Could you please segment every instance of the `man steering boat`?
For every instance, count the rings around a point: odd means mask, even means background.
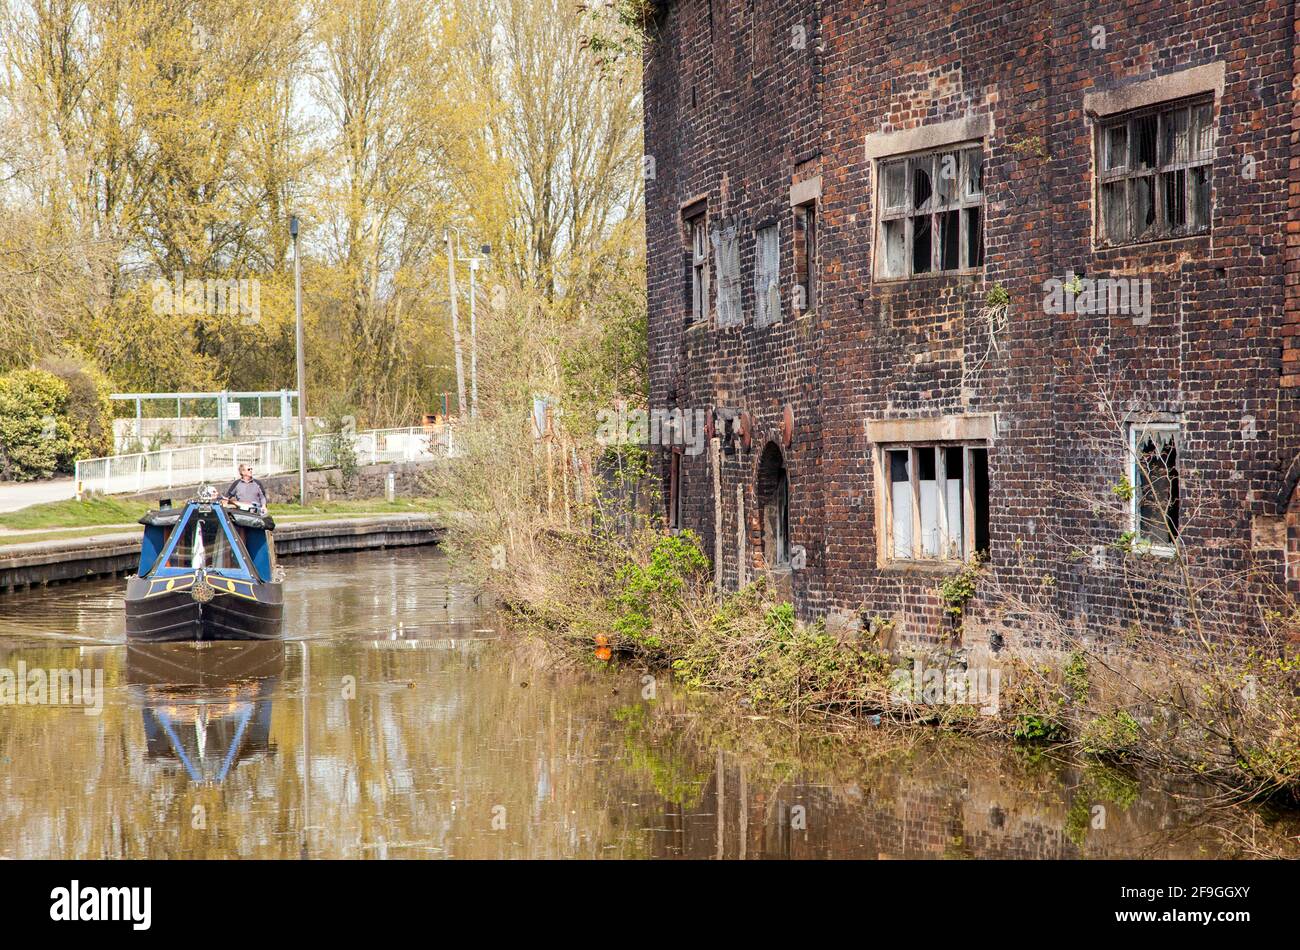
[[[257,512],[265,512],[268,502],[267,493],[262,483],[254,477],[251,465],[241,463],[238,467],[239,478],[232,482],[222,498],[223,504],[233,504]]]

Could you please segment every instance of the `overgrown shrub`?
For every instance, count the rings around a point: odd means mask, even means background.
[[[0,377],[0,480],[24,481],[48,477],[60,470],[69,471],[76,455],[78,441],[67,415],[70,395],[67,383],[50,373],[33,369],[13,371]]]
[[[72,431],[75,457],[80,459],[111,454],[113,442],[113,422],[112,403],[110,399],[111,387],[107,378],[94,364],[79,358],[67,356],[46,358],[36,367],[62,380],[67,388],[67,398],[64,408],[64,414]]]
[[[657,651],[665,646],[665,636],[684,625],[691,592],[706,581],[709,566],[696,535],[688,531],[675,535],[662,535],[655,540],[645,563],[631,560],[617,568],[614,575],[616,591],[613,596],[617,617],[614,624],[614,632],[641,647]]]
[[[1080,739],[1083,750],[1089,754],[1103,758],[1123,758],[1135,749],[1140,739],[1139,725],[1136,719],[1126,710],[1121,709],[1110,714],[1097,717],[1089,721],[1084,728]]]

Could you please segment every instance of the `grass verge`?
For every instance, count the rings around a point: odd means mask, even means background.
[[[0,528],[17,533],[0,535],[0,546],[31,543],[39,541],[82,538],[117,531],[136,530],[135,522],[152,506],[136,501],[93,496],[82,501],[69,500],[42,504],[0,515]],[[358,517],[401,513],[424,514],[444,513],[448,511],[446,503],[424,498],[388,500],[382,499],[362,499],[325,502],[304,506],[295,504],[271,505],[270,512],[274,518],[293,522],[326,517]]]
[[[126,524],[136,521],[149,507],[144,502],[99,496],[92,496],[80,501],[72,499],[34,505],[14,511],[0,514],[0,527],[12,530],[34,530],[71,527]]]

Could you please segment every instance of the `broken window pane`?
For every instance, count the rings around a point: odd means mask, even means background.
[[[1176,431],[1167,429],[1140,431],[1136,437],[1137,455],[1136,463],[1139,494],[1139,533],[1142,538],[1155,544],[1169,546],[1177,539],[1179,528],[1179,485]]]
[[[1182,230],[1186,224],[1186,186],[1186,173],[1183,169],[1160,175],[1163,195],[1165,226],[1171,230]]]
[[[942,213],[939,217],[940,227],[940,252],[941,256],[939,270],[955,270],[961,268],[960,255],[961,234],[960,229],[960,212],[955,210]]]
[[[1215,133],[1212,104],[1207,103],[1192,108],[1192,125],[1193,147],[1196,157],[1204,157],[1213,153],[1215,142]]]
[[[883,182],[882,193],[883,206],[887,210],[901,210],[905,208],[907,203],[906,192],[906,174],[907,162],[899,161],[882,165]]]
[[[913,230],[912,241],[912,273],[917,274],[929,273],[932,269],[932,230],[931,223],[932,219],[930,215],[911,218]]]
[[[878,277],[887,278],[957,271],[983,265],[982,207],[985,163],[981,146],[919,155],[879,164],[881,197],[880,250],[876,264]],[[904,224],[895,223],[901,206],[907,216]]]
[[[912,494],[910,478],[909,453],[905,450],[888,452],[890,484],[891,516],[893,538],[892,557],[900,559],[910,559],[913,555],[912,530]]]
[[[1191,170],[1191,226],[1199,231],[1208,227],[1210,220],[1210,166],[1202,166]]]
[[[976,553],[987,555],[990,549],[989,488],[988,450],[983,448],[969,448],[971,473],[971,492],[973,512],[974,530],[973,548]]]
[[[977,197],[983,194],[984,184],[984,158],[982,149],[969,149],[964,154],[966,162],[965,196],[969,198]]]
[[[906,254],[905,247],[905,233],[906,219],[900,219],[882,222],[882,236],[884,264],[884,277],[897,277],[905,275]]]
[[[889,492],[891,534],[886,543],[894,559],[934,558],[946,560],[964,560],[973,539],[967,537],[967,505],[971,504],[975,544],[983,542],[983,547],[972,547],[971,553],[988,550],[988,490],[987,449],[935,444],[888,450],[884,455]],[[968,458],[972,481],[969,492],[966,485]]]
[[[1208,101],[1189,105],[1177,105],[1119,120],[1098,128],[1099,167],[1106,177],[1097,183],[1098,229],[1100,241],[1112,244],[1179,237],[1208,230],[1211,225],[1210,170],[1215,141],[1213,103]]]
[[[1131,180],[1132,203],[1129,212],[1129,223],[1132,229],[1131,235],[1136,238],[1141,238],[1155,226],[1154,176],[1149,175]]]
[[[947,152],[939,154],[936,158],[935,167],[936,180],[935,189],[937,194],[936,198],[938,206],[948,206],[956,203],[959,195],[960,169],[960,154],[956,152]]]
[[[1123,123],[1107,127],[1104,132],[1103,163],[1103,170],[1109,171],[1126,167],[1127,163],[1127,124]]]
[[[1157,115],[1145,115],[1131,120],[1131,165],[1135,170],[1155,168],[1156,163]]]
[[[962,213],[965,221],[967,259],[964,266],[971,268],[982,266],[984,261],[984,251],[981,207],[963,209]]]
[[[918,211],[929,211],[933,194],[932,177],[932,156],[912,160],[911,164],[913,172],[912,191],[912,207]]]
[[[1162,136],[1161,145],[1161,160],[1162,164],[1187,162],[1190,153],[1189,130],[1189,122],[1190,110],[1183,108],[1161,115]]]
[[[1128,236],[1126,209],[1126,184],[1123,180],[1102,186],[1102,211],[1105,240],[1113,242],[1126,240]]]

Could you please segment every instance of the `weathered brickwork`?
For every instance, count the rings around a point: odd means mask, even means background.
[[[1126,423],[1169,421],[1178,425],[1182,541],[1197,577],[1259,571],[1261,581],[1300,583],[1300,503],[1293,502],[1300,448],[1300,149],[1300,101],[1295,92],[1300,36],[1291,5],[1272,0],[1150,3],[993,0],[942,4],[920,0],[663,0],[645,64],[646,153],[655,159],[647,197],[652,406],[717,409],[717,436],[733,411],[745,429],[714,472],[711,452],[682,461],[682,525],[699,530],[727,588],[763,569],[766,538],[760,502],[759,460],[769,442],[781,448],[789,484],[789,540],[806,558],[784,580],[804,618],[835,611],[890,620],[903,640],[935,643],[947,630],[937,587],[959,564],[890,563],[884,555],[871,420],[996,416],[988,448],[988,531],[992,585],[1048,601],[1058,614],[1092,629],[1133,620],[1176,628],[1182,623],[1177,596],[1132,597],[1134,570],[1113,545],[1131,525],[1115,515],[1116,487],[1126,475]],[[1212,222],[1207,234],[1105,248],[1094,224],[1096,123],[1123,105],[1181,101],[1194,93],[1213,103]],[[877,170],[882,140],[909,153],[933,143],[976,142],[984,152],[983,265],[967,271],[889,280],[874,277]],[[704,208],[709,222],[738,228],[743,326],[717,328],[718,260],[711,259],[710,315],[689,325],[690,263],[683,211]],[[1150,281],[1149,320],[1126,313],[1054,313],[1044,306],[1044,281],[1073,275]],[[792,312],[798,241],[791,187],[817,179],[817,295],[808,313]],[[779,225],[781,323],[754,327],[754,231]],[[1176,565],[1148,558],[1137,574],[1170,580]],[[1004,326],[987,309],[994,287],[1010,297]]]

